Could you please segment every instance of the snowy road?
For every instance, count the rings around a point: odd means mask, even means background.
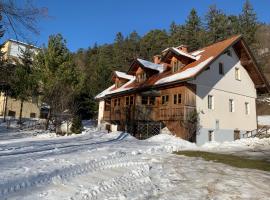
[[[0,141],[0,199],[28,199],[32,200],[41,199],[65,199],[69,200],[90,199],[112,199],[117,200],[134,199],[166,199],[170,200],[178,199],[269,199],[270,173],[256,170],[234,168],[223,164],[209,162],[196,158],[192,158],[171,154],[172,150],[197,148],[192,144],[182,140],[170,142],[163,139],[143,141],[139,141],[127,134],[123,133],[106,134],[105,132],[97,132],[89,131],[83,135],[51,138],[34,137]]]

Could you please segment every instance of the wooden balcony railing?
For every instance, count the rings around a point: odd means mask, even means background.
[[[196,110],[196,108],[192,106],[180,106],[182,107],[166,108],[160,108],[159,111],[159,120],[179,120],[183,119],[183,120],[187,119],[192,112]]]
[[[187,119],[190,113],[197,109],[196,108],[192,106],[186,106],[172,107],[174,108],[168,107],[147,106],[139,105],[132,105],[130,106],[125,106],[113,107],[112,106],[111,111],[105,111],[104,113],[103,120],[108,121],[121,121],[132,120],[153,121],[172,120],[176,120]]]

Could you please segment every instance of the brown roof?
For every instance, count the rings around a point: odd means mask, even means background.
[[[177,82],[181,82],[192,79],[198,75],[213,62],[230,47],[243,40],[241,35],[237,35],[223,41],[215,43],[211,45],[190,53],[188,54],[193,55],[197,53],[196,60],[184,66],[181,70],[176,72],[172,74],[171,71],[165,71],[161,73],[157,73],[153,75],[144,82],[139,83],[134,80],[130,83],[125,85],[119,92],[126,91],[130,89],[139,89],[151,86],[160,85],[156,83],[163,78],[172,76],[172,75],[176,74],[176,76],[187,72],[187,70],[190,71],[194,69],[199,66],[198,70],[191,74],[189,73],[183,78],[165,83],[168,84]],[[255,70],[257,74],[251,76],[251,77],[255,84],[263,81],[267,86],[270,92],[270,88],[268,82],[266,82],[263,76],[259,70]],[[112,93],[118,93],[117,88],[113,87],[111,90]],[[252,56],[252,58],[254,65],[253,67],[258,68]],[[252,76],[256,77],[254,80]],[[251,54],[250,52],[247,53]]]

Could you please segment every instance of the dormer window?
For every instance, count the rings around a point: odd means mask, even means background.
[[[174,62],[173,60],[172,67],[172,71],[173,73],[179,71],[184,65],[181,61],[177,60],[175,60]]]
[[[136,80],[137,82],[141,82],[145,81],[147,77],[145,72],[142,72],[136,75]]]

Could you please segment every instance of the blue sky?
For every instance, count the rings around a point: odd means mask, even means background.
[[[40,35],[32,37],[32,41],[40,45],[47,42],[48,36],[52,34],[61,33],[67,41],[68,46],[71,51],[75,51],[79,48],[86,48],[93,45],[96,41],[99,44],[112,43],[117,32],[121,32],[126,36],[135,29],[141,36],[152,29],[168,29],[172,21],[179,23],[184,23],[189,12],[193,7],[197,10],[200,16],[204,15],[208,9],[209,5],[215,4],[227,14],[237,14],[241,12],[242,7],[244,0],[75,0],[34,0],[35,5],[48,8],[49,12],[50,18],[43,20],[39,22]],[[263,22],[270,23],[270,16],[269,12],[270,4],[270,0],[250,0],[253,6],[258,15],[258,19]]]

